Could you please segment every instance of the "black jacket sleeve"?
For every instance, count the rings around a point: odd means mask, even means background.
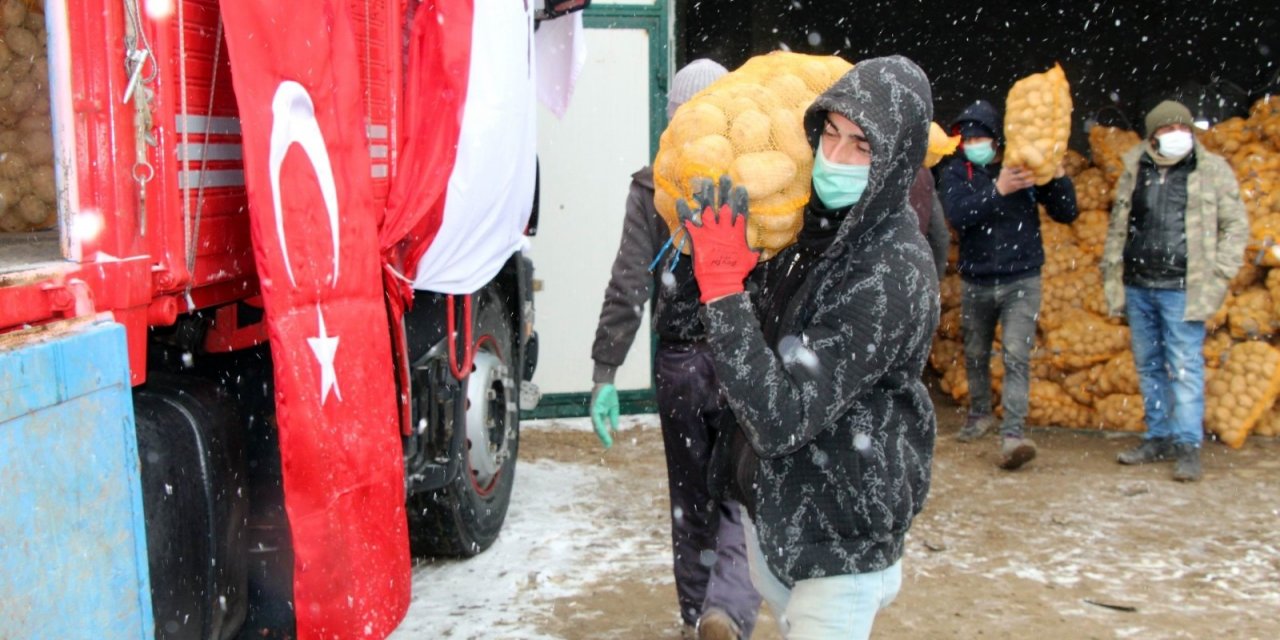
[[[1076,196],[1073,183],[1070,178],[1065,176],[1061,178],[1056,178],[1042,186],[1035,187],[1036,199],[1039,203],[1044,205],[1048,214],[1054,221],[1065,224],[1069,224],[1077,218],[1079,213],[1076,201]]]

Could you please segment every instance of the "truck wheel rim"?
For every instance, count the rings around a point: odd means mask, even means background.
[[[488,495],[497,484],[509,451],[508,429],[512,428],[509,405],[516,400],[511,394],[509,368],[503,360],[491,336],[486,335],[479,340],[473,369],[468,379],[466,421],[468,472],[474,489],[481,495]]]

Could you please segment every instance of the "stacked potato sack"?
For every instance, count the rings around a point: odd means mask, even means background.
[[[1206,383],[1205,421],[1207,427],[1229,446],[1239,448],[1257,423],[1271,410],[1280,391],[1280,351],[1263,342],[1243,342],[1232,347],[1220,369]]]
[[[695,178],[717,179],[727,173],[736,185],[745,186],[750,197],[749,244],[761,250],[761,261],[769,258],[793,242],[801,226],[803,207],[809,201],[813,154],[803,128],[803,114],[812,101],[853,66],[835,56],[812,56],[787,52],[777,52],[752,58],[738,69],[721,78],[681,106],[662,135],[655,163],[655,206],[675,234],[679,223],[675,205],[679,199],[691,200]],[[688,254],[689,248],[685,242],[681,249]]]
[[[1016,82],[1007,95],[1004,125],[1006,147],[1003,164],[1026,167],[1034,173],[1036,184],[1043,185],[1051,181],[1066,155],[1070,132],[1072,104],[1069,85],[1060,66],[1056,65],[1045,73],[1031,75]]]
[[[42,8],[28,9],[28,4],[20,0],[3,0],[0,4],[0,71],[0,231],[12,232],[44,229],[56,225],[56,189],[53,161],[53,146],[48,85],[47,39]]]
[[[1103,173],[1108,185],[1113,188],[1118,179],[1123,171],[1123,154],[1141,141],[1140,136],[1135,132],[1108,126],[1094,125],[1088,133],[1091,152],[1094,163]]]

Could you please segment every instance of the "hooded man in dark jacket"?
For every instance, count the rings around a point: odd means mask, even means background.
[[[680,203],[693,245],[693,259],[717,375],[750,448],[750,465],[737,471],[754,527],[747,527],[755,584],[794,637],[867,638],[876,611],[890,602],[900,586],[904,537],[928,493],[936,422],[930,396],[920,377],[938,321],[938,283],[933,259],[906,198],[924,157],[932,105],[926,74],[904,57],[888,57],[862,61],[810,105],[804,124],[815,152],[814,189],[798,240],[751,275],[758,288],[750,297],[743,282],[758,260],[745,240],[747,193],[722,182],[719,206],[704,192],[695,217]]]
[[[1052,181],[1037,187],[1030,169],[999,165],[1002,152],[1001,119],[994,106],[981,99],[964,110],[952,124],[952,131],[962,136],[961,152],[941,166],[939,188],[946,217],[958,236],[960,253],[958,267],[963,282],[962,311],[965,362],[970,400],[969,416],[957,439],[964,443],[981,437],[995,424],[991,400],[990,359],[996,324],[1001,323],[1005,373],[1003,385],[1000,467],[1009,470],[1017,469],[1036,456],[1036,445],[1023,433],[1029,407],[1030,357],[1041,300],[1040,270],[1044,260],[1037,204],[1043,204],[1052,220],[1070,224],[1078,215],[1073,184],[1061,166]]]

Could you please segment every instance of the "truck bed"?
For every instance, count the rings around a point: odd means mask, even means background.
[[[45,230],[47,231],[0,233],[0,274],[29,269],[42,263],[59,261],[63,259],[59,245],[58,230]]]

